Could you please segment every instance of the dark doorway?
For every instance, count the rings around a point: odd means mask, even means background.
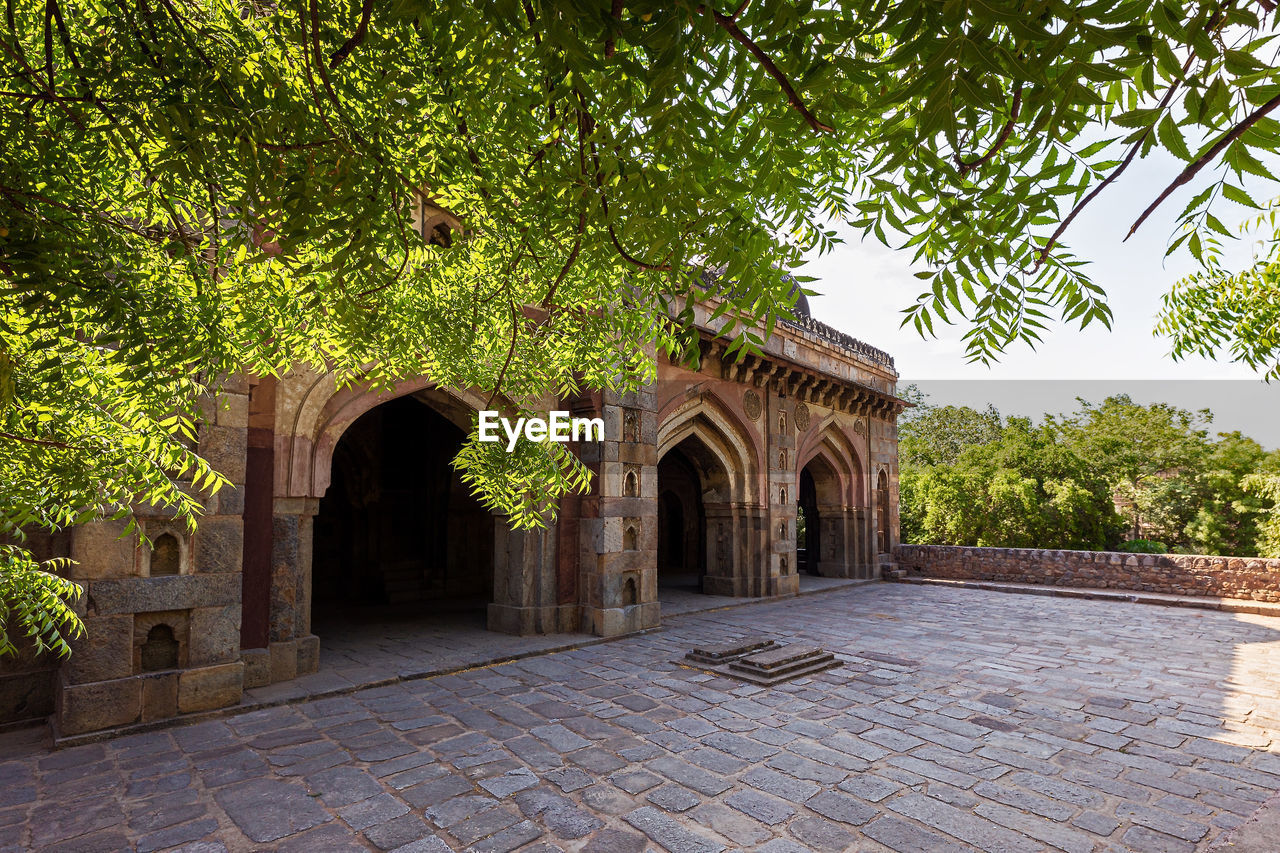
[[[881,470],[878,476],[876,492],[877,527],[877,540],[878,552],[882,554],[888,552],[891,546],[890,535],[890,494],[888,478],[885,471]]]
[[[701,479],[693,462],[679,446],[667,453],[660,461],[658,467],[659,514],[658,561],[658,582],[660,586],[682,588],[700,592],[706,569],[706,522],[702,496]]]
[[[818,506],[817,490],[814,478],[807,465],[800,473],[797,501],[797,571],[813,575],[819,574],[818,562],[821,558],[821,519]]]
[[[417,396],[393,399],[367,412],[347,429],[334,449],[330,485],[322,499],[315,522],[313,565],[313,618],[320,622],[334,617],[412,615],[427,611],[473,611],[482,617],[493,592],[494,519],[469,492],[450,464],[465,437],[461,429]]]

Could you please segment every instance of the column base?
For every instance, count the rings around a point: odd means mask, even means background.
[[[490,603],[488,607],[487,628],[492,631],[523,636],[574,631],[578,629],[577,605],[551,605],[528,607],[505,605]]]
[[[656,602],[645,603],[613,608],[583,608],[583,629],[599,636],[617,636],[657,627],[660,623],[660,604]]]
[[[244,688],[250,689],[289,680],[318,671],[319,657],[319,637],[309,634],[298,638],[269,643],[267,648],[241,650],[240,658],[244,665]]]
[[[787,575],[781,576],[776,579],[776,595],[780,596],[797,595],[799,592],[799,574],[792,573]]]

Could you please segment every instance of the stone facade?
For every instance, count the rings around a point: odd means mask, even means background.
[[[892,552],[898,565],[908,572],[937,578],[1041,584],[1069,587],[1106,588],[1183,595],[1244,599],[1269,602],[1280,602],[1280,560],[1272,559],[1170,554],[1158,555],[1100,552],[910,545],[897,545]]]
[[[888,356],[811,319],[779,326],[758,355],[730,358],[709,304],[698,311],[702,358],[696,369],[659,358],[655,383],[631,394],[600,393],[541,401],[533,408],[604,419],[604,440],[571,446],[594,474],[591,494],[565,498],[556,524],[547,530],[514,531],[472,499],[448,464],[487,396],[474,390],[437,387],[428,376],[411,378],[388,390],[337,386],[333,376],[301,367],[281,377],[236,381],[206,407],[198,449],[233,485],[205,498],[206,513],[194,534],[148,507],[134,507],[139,532],[126,533],[123,521],[75,527],[45,551],[74,557],[73,578],[85,585],[85,635],[65,664],[26,659],[0,665],[0,721],[53,714],[56,735],[66,737],[235,705],[245,690],[317,671],[325,618],[412,616],[429,606],[478,607],[492,630],[521,634],[584,631],[610,637],[660,625],[659,586],[681,582],[715,595],[777,596],[797,593],[801,568],[828,577],[875,578],[897,535],[897,375]],[[797,517],[804,512],[810,547],[797,554]]]

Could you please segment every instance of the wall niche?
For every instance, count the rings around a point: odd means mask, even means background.
[[[133,649],[133,670],[135,674],[159,672],[185,668],[187,664],[189,637],[189,610],[137,613],[134,618]]]
[[[156,577],[186,574],[191,572],[189,535],[181,526],[169,521],[146,520],[141,524],[142,532],[150,543],[150,547],[143,546],[137,549],[138,559],[138,574],[144,577]]]

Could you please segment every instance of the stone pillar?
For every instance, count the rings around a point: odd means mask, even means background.
[[[794,416],[794,401],[775,393],[766,395],[770,402],[766,416],[766,442],[767,472],[765,492],[761,497],[761,514],[765,523],[764,536],[756,552],[766,555],[766,563],[759,568],[756,580],[744,594],[761,596],[797,594],[799,587],[796,547],[796,533],[798,486],[798,465]]]
[[[702,591],[709,595],[738,596],[748,595],[749,581],[744,570],[746,563],[742,560],[747,551],[746,543],[740,535],[737,514],[732,503],[704,503],[705,529],[705,557],[706,571],[702,580]]]
[[[871,516],[870,509],[864,506],[855,508],[853,525],[857,541],[856,556],[858,569],[856,577],[864,579],[874,578],[874,549],[875,533],[871,526]]]
[[[655,389],[651,387],[622,395],[606,391],[602,397],[602,414],[605,424],[605,440],[599,443],[599,471],[593,486],[593,497],[582,501],[582,517],[579,522],[582,619],[582,628],[606,637],[658,626],[660,617],[657,589],[657,425]]]
[[[311,631],[311,577],[314,517],[318,510],[319,499],[310,497],[276,497],[273,504],[269,642],[266,650],[246,650],[245,661],[253,671],[251,679],[254,686],[288,680],[301,675],[315,672],[318,667],[319,640]]]
[[[132,509],[138,532],[126,533],[124,520],[84,524],[69,531],[72,578],[87,589],[81,604],[86,635],[72,642],[73,654],[61,667],[55,692],[55,740],[234,705],[242,699],[243,666],[238,657],[241,616],[242,521],[247,423],[247,386],[233,380],[218,397],[203,401],[197,449],[213,468],[231,482],[216,494],[200,496],[206,510],[194,534],[166,508],[136,504]]]
[[[561,607],[557,601],[557,537],[555,528],[540,530],[513,530],[500,518],[495,524],[494,568],[494,601],[488,605],[488,628],[495,631],[523,635],[557,632],[561,623]]]
[[[819,536],[820,552],[811,556],[816,562],[819,574],[824,577],[852,578],[856,577],[855,556],[848,546],[848,534],[852,526],[850,509],[841,505],[827,504],[820,504],[817,506],[821,528]]]

